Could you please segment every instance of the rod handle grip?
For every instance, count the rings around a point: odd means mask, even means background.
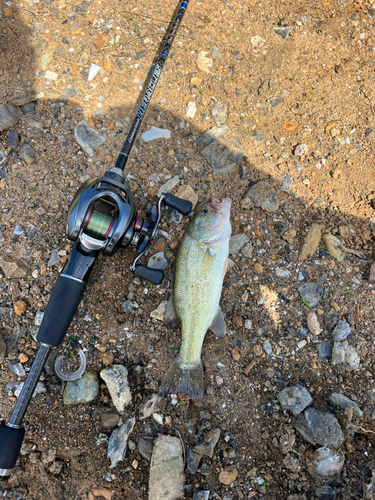
[[[168,193],[164,195],[163,202],[166,205],[176,210],[183,215],[187,215],[191,212],[192,208],[192,204],[190,201],[179,198],[169,193]]]
[[[16,428],[10,427],[1,422],[0,427],[0,481],[6,480],[9,478],[16,463],[20,452],[25,432],[25,428]]]

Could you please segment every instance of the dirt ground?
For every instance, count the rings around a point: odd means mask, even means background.
[[[162,415],[171,417],[171,425],[162,425],[151,419],[139,420],[141,406],[157,389],[179,346],[180,332],[149,316],[170,295],[173,261],[188,218],[176,224],[165,209],[160,228],[172,237],[159,236],[151,253],[164,250],[168,263],[163,284],[157,287],[135,279],[129,269],[135,255],[125,249],[110,258],[98,258],[88,288],[59,353],[74,339],[86,350],[88,370],[99,372],[109,362],[127,366],[133,400],[122,418],[137,417],[131,440],[136,443],[141,436],[154,442],[159,433],[180,436],[186,448],[197,443],[210,427],[222,429],[213,459],[206,458],[195,476],[186,472],[186,498],[193,498],[194,490],[210,490],[210,499],[314,499],[317,486],[330,485],[338,499],[374,498],[366,490],[375,468],[374,331],[374,289],[369,281],[375,226],[374,142],[375,138],[374,9],[368,2],[345,0],[300,2],[191,0],[156,90],[142,131],[152,125],[172,130],[171,138],[147,142],[138,137],[128,165],[129,183],[142,214],[168,176],[177,176],[199,196],[232,197],[232,234],[246,234],[255,248],[252,257],[233,255],[235,266],[225,278],[221,302],[229,332],[221,341],[208,331],[202,350],[206,397],[198,404],[183,399],[173,406],[169,397]],[[175,7],[173,0],[148,4],[139,2],[20,0],[1,3],[0,34],[0,105],[37,103],[23,113],[15,127],[21,142],[12,150],[8,145],[8,130],[0,134],[0,149],[8,155],[1,179],[0,254],[23,264],[28,269],[23,279],[9,279],[0,274],[0,332],[7,345],[7,356],[0,368],[0,416],[7,421],[17,400],[4,390],[7,384],[20,381],[6,362],[22,358],[24,369],[30,367],[37,351],[35,315],[46,308],[51,291],[73,244],[65,238],[65,219],[72,198],[83,180],[102,174],[114,163],[133,118],[139,93]],[[101,424],[101,416],[114,408],[103,380],[98,401],[69,408],[63,405],[61,381],[54,375],[43,375],[48,391],[33,398],[25,418],[25,443],[13,477],[0,485],[0,495],[8,499],[89,499],[94,489],[107,488],[112,499],[148,499],[149,462],[129,448],[121,465],[110,470],[106,443],[98,439],[100,433],[111,435]],[[300,384],[309,389],[314,408],[336,414],[346,438],[338,452],[346,459],[340,474],[328,479],[317,476],[312,465],[316,457],[316,450],[293,428],[290,412],[283,410],[276,396],[283,388]],[[227,107],[226,140],[245,152],[240,164],[228,174],[214,174],[195,141],[215,123],[210,111],[217,101]],[[318,355],[317,341],[333,341],[328,317],[333,314],[351,324],[349,342],[361,358],[360,370],[346,373]],[[355,253],[348,252],[341,264],[329,255],[322,241],[313,257],[301,262],[297,254],[312,223],[320,223]],[[274,215],[240,203],[250,186],[263,179],[275,188],[281,205]],[[306,317],[309,310],[296,289],[304,282],[322,283],[327,292],[315,310],[323,331],[316,337],[307,331]],[[82,118],[107,139],[92,158],[83,153],[74,136],[74,128]],[[343,411],[328,406],[324,398],[331,391],[340,392],[355,401],[365,413],[362,419],[354,421],[356,432],[350,432],[350,418]],[[219,472],[230,465],[239,470],[237,479],[227,487],[219,481]],[[38,158],[28,163],[19,157],[19,145],[29,141]],[[213,61],[207,72],[197,68],[197,56],[204,50]],[[137,305],[129,316],[120,306],[130,295]],[[90,83],[86,80],[92,62],[104,68]],[[21,300],[28,304],[24,315],[15,315],[14,304]],[[185,114],[188,102],[195,102],[198,110],[192,119]],[[60,251],[61,262],[48,267],[52,250]],[[278,265],[291,271],[287,279],[274,275]],[[268,338],[276,357],[268,356],[261,347]],[[291,27],[285,39],[273,29]],[[21,235],[13,234],[17,224],[27,229]],[[209,421],[201,417],[204,409],[211,413]],[[307,145],[299,157],[296,146]]]

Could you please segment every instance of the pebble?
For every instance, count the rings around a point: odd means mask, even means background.
[[[48,267],[50,267],[60,262],[61,260],[60,256],[57,249],[53,249],[55,250],[52,250],[48,264]]]
[[[157,308],[150,313],[150,317],[156,319],[160,321],[162,321],[164,320],[164,316],[167,304],[167,301],[162,301]]]
[[[318,456],[314,463],[315,469],[318,475],[325,477],[330,477],[335,476],[339,474],[344,464],[345,459],[333,451],[327,448],[323,447],[316,450]]]
[[[333,488],[327,485],[323,485],[325,486],[319,486],[315,491],[315,496],[320,500],[334,500],[336,496],[335,492]]]
[[[245,246],[241,248],[241,254],[246,258],[252,258],[254,249],[253,245],[250,242],[245,245]]]
[[[198,56],[196,62],[197,65],[200,70],[209,73],[211,68],[213,67],[213,62],[212,58],[208,57],[208,52],[202,51],[198,53]]]
[[[305,155],[309,152],[309,149],[307,145],[305,144],[298,144],[295,148],[293,152],[295,157],[299,157]]]
[[[249,330],[252,329],[252,321],[248,319],[246,320],[245,321],[244,327]]]
[[[80,404],[88,403],[95,400],[99,394],[99,384],[97,374],[96,372],[85,372],[83,376],[79,379],[75,381],[70,381],[66,383],[66,385],[63,396],[63,401],[66,406],[74,406]]]
[[[19,377],[24,377],[26,376],[26,372],[22,365],[19,361],[8,361],[8,367],[10,371],[14,374]]]
[[[309,329],[311,333],[315,335],[319,335],[321,332],[321,330],[317,315],[313,312],[309,312],[307,315],[307,324]]]
[[[184,497],[184,467],[183,452],[181,442],[178,437],[167,436],[159,434],[154,447],[152,455],[149,479],[149,500],[173,500]]]
[[[360,367],[360,359],[355,349],[350,346],[347,341],[341,342],[335,342],[333,347],[332,358],[332,364],[349,372],[354,371],[358,371]]]
[[[254,266],[254,268],[255,272],[259,274],[263,272],[264,270],[262,265],[258,263],[257,262]]]
[[[320,358],[330,360],[332,356],[333,345],[329,342],[322,342],[317,345],[318,354]]]
[[[18,146],[19,140],[19,138],[17,132],[13,129],[9,131],[8,136],[8,140],[7,142],[9,148],[14,149]]]
[[[255,35],[250,38],[250,39],[253,51],[253,52],[257,52],[266,44],[266,40],[259,35]]]
[[[179,190],[177,191],[176,196],[182,199],[190,201],[192,204],[192,211],[193,211],[198,201],[198,197],[191,186],[187,184],[183,184],[185,185],[180,186]]]
[[[154,413],[157,411],[162,410],[165,406],[166,402],[164,398],[160,397],[157,393],[155,393],[145,402],[142,409],[141,410],[142,416],[139,418],[142,420],[149,417]]]
[[[191,446],[187,452],[186,456],[186,460],[187,468],[192,474],[196,473],[200,463],[202,456],[201,454],[197,452],[195,446]]]
[[[38,312],[35,315],[34,323],[36,326],[40,326],[42,323],[44,315],[44,312],[40,311],[36,311]]]
[[[124,459],[127,447],[128,439],[134,428],[135,422],[135,416],[127,420],[119,427],[114,430],[111,435],[109,440],[107,456],[111,461],[110,468],[116,467],[120,461]]]
[[[334,341],[340,341],[344,340],[348,337],[351,332],[351,326],[346,321],[340,320],[339,320],[336,325],[332,334]]]
[[[229,246],[229,254],[235,255],[239,254],[241,250],[250,240],[248,236],[244,233],[240,234],[232,235],[230,239]]]
[[[340,241],[336,237],[329,233],[327,233],[323,235],[323,240],[325,243],[327,247],[328,253],[339,262],[343,261],[345,257],[345,254],[341,248]]]
[[[210,491],[208,490],[199,490],[195,489],[194,492],[193,496],[193,500],[209,500]]]
[[[29,165],[30,165],[34,164],[37,157],[38,156],[36,152],[33,148],[28,142],[24,142],[21,146],[19,150],[19,157],[23,160]]]
[[[0,106],[0,132],[2,132],[10,128],[15,125],[18,121],[21,115],[20,111],[15,107],[9,104],[5,106]]]
[[[196,144],[198,147],[202,146],[206,146],[210,144],[213,140],[222,138],[226,133],[230,129],[226,126],[220,126],[218,127],[214,127],[208,130],[202,134],[196,142]]]
[[[152,255],[148,261],[148,267],[155,269],[162,269],[160,270],[166,269],[168,265],[164,252],[159,252],[153,255]]]
[[[273,29],[275,34],[279,36],[285,40],[287,39],[289,35],[293,32],[293,28],[291,27],[274,27]]]
[[[298,384],[298,385],[287,388],[277,394],[277,397],[283,409],[287,410],[291,410],[294,415],[298,415],[308,406],[312,404],[312,398],[310,394],[306,388]]]
[[[325,226],[320,224],[312,224],[308,232],[304,242],[300,250],[299,255],[299,259],[302,261],[315,254],[318,248]]]
[[[152,453],[153,449],[153,443],[141,437],[138,441],[137,444],[137,448],[140,454],[147,460],[151,460]]]
[[[235,467],[231,466],[222,470],[219,475],[219,481],[223,484],[227,486],[231,484],[237,479],[238,475],[238,471]]]
[[[104,144],[106,139],[95,130],[89,127],[85,120],[81,120],[77,125],[74,130],[74,134],[76,139],[78,143],[88,156],[92,157],[99,148]]]
[[[176,210],[174,209],[170,209],[170,218],[171,222],[175,223],[177,225],[181,222],[183,215]]]
[[[188,104],[185,113],[186,113],[186,117],[190,119],[193,119],[195,116],[197,108],[197,106],[195,102],[188,102]]]
[[[220,428],[214,428],[207,433],[204,438],[204,441],[196,446],[196,451],[202,456],[208,456],[211,458],[213,458],[215,447],[220,437],[221,432]]]
[[[315,440],[322,446],[330,448],[338,449],[344,440],[344,436],[338,421],[334,414],[322,412],[314,409],[309,409],[304,412],[307,425],[307,428]]]
[[[14,310],[15,314],[19,316],[23,315],[26,311],[27,307],[27,304],[23,301],[17,301],[14,305]]]
[[[336,313],[331,313],[326,315],[325,322],[327,326],[330,330],[334,329],[338,322],[338,317]]]
[[[255,206],[260,208],[266,212],[271,213],[275,213],[279,208],[279,199],[277,195],[276,190],[268,183],[264,181],[260,181],[250,188],[244,197],[250,198],[253,202]]]
[[[44,382],[40,381],[38,381],[32,397],[34,397],[40,394],[43,394],[47,392],[46,386]],[[19,383],[14,391],[14,396],[18,398],[21,392],[24,385],[24,382]]]
[[[307,427],[307,424],[306,419],[304,414],[300,414],[295,417],[292,418],[292,424],[305,440],[314,446],[318,444],[314,437],[311,434]]]
[[[131,314],[132,311],[134,306],[133,303],[133,301],[129,300],[126,301],[121,303],[121,307],[125,314]]]
[[[108,429],[112,429],[116,427],[119,423],[120,417],[117,413],[109,412],[110,413],[105,413],[101,415],[101,424],[104,428]]]
[[[280,104],[283,103],[283,99],[280,97],[275,97],[277,98],[272,98],[268,100],[268,105],[271,107],[275,107]]]
[[[307,283],[299,286],[298,290],[302,299],[308,304],[308,307],[312,308],[316,307],[323,296],[324,290],[323,286],[315,283]]]
[[[219,174],[228,173],[232,171],[243,157],[244,153],[238,149],[232,144],[222,141],[214,140],[200,152],[206,159],[209,164],[213,169],[213,174]]]
[[[212,108],[211,113],[217,127],[220,127],[224,125],[227,119],[227,106],[224,105],[219,102],[217,102]]]
[[[57,81],[58,77],[58,74],[55,72],[48,70],[47,70],[44,75],[44,77],[48,80],[50,80]]]
[[[157,192],[158,197],[159,197],[164,193],[170,193],[179,183],[180,185],[180,179],[178,175],[176,175],[170,179],[164,184],[161,186]]]
[[[1,334],[0,337],[0,366],[4,361],[6,353],[6,344]]]
[[[20,225],[16,225],[14,230],[13,233],[13,234],[18,236],[24,234],[26,230],[25,229],[24,227]]]
[[[126,406],[132,402],[132,398],[128,382],[128,372],[126,368],[122,365],[113,365],[105,369],[100,372],[100,377],[104,380],[106,384],[114,405],[119,412],[123,412]]]
[[[291,274],[291,272],[286,269],[282,269],[278,267],[275,270],[275,274],[277,277],[284,278],[288,278]]]
[[[356,402],[352,401],[351,399],[344,395],[336,392],[333,392],[328,395],[325,398],[329,405],[338,407],[344,410],[348,405],[352,406],[353,410],[353,415],[357,418],[363,418],[364,413],[358,406]]]

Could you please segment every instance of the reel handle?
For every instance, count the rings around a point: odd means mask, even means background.
[[[188,215],[191,211],[192,207],[192,203],[190,201],[179,198],[169,193],[165,194],[164,195],[163,202],[165,205],[170,207],[176,210],[183,215]]]
[[[137,264],[134,269],[134,273],[136,276],[147,280],[150,281],[156,285],[160,285],[163,280],[164,276],[164,274],[162,270],[148,267],[141,264]]]

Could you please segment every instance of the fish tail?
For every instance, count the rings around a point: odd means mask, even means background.
[[[173,361],[161,384],[159,395],[163,397],[168,393],[180,393],[185,394],[190,397],[193,401],[198,402],[203,398],[204,393],[203,370],[201,362],[188,368],[182,364],[180,355],[178,354]]]

